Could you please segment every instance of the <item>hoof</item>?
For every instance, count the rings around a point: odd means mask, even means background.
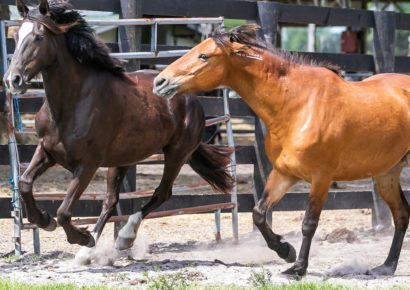
[[[296,279],[300,278],[306,275],[306,267],[299,265],[296,264],[291,267],[283,272],[281,273],[283,274]]]
[[[115,248],[118,250],[124,250],[128,249],[132,247],[134,242],[134,239],[130,238],[123,238],[119,236],[116,241],[115,244]]]
[[[279,254],[280,258],[284,259],[287,263],[294,263],[296,260],[296,252],[294,247],[290,244],[286,242],[285,245],[287,245],[288,250],[286,255],[280,255]]]
[[[56,220],[52,217],[50,215],[50,221],[48,225],[44,228],[42,228],[46,231],[53,231],[57,228],[57,224]]]
[[[76,232],[75,234],[77,235],[67,234],[67,241],[71,244],[76,244],[90,248],[94,247],[96,243],[94,238],[89,232],[85,230],[81,230],[81,232]]]
[[[372,269],[368,272],[369,275],[376,276],[393,276],[395,272],[395,268],[391,266],[390,267],[383,264],[384,265],[381,265]]]

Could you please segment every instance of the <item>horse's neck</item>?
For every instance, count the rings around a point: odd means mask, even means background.
[[[62,114],[71,114],[78,103],[78,99],[80,96],[87,78],[87,73],[83,66],[76,61],[71,55],[67,55],[65,58],[63,53],[58,58],[55,64],[42,71],[43,79],[47,102],[51,112],[56,120],[60,118]]]
[[[279,58],[273,58],[265,55],[263,60],[249,60],[245,66],[242,62],[245,60],[235,57],[236,63],[232,62],[234,67],[229,71],[234,71],[227,78],[227,85],[233,89],[240,95],[256,114],[256,115],[262,119],[269,129],[275,131],[279,134],[282,130],[286,129],[287,122],[283,121],[287,105],[290,105],[289,98],[290,88],[283,81],[283,66],[285,61]]]

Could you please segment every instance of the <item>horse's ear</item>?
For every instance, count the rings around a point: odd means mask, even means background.
[[[19,14],[24,18],[26,17],[29,11],[28,7],[24,4],[22,0],[16,0],[16,4]]]
[[[47,0],[40,0],[39,9],[40,13],[44,15],[46,15],[48,13],[49,9],[49,5]]]

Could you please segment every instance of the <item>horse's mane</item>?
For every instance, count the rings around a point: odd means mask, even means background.
[[[48,28],[52,32],[56,34],[65,34],[68,50],[78,61],[98,68],[103,69],[123,78],[127,79],[123,65],[120,60],[110,56],[110,51],[106,44],[95,36],[92,28],[87,23],[81,14],[73,9],[71,5],[65,1],[57,0],[48,1],[49,5],[49,12],[45,15],[41,14],[38,9],[31,9],[26,17],[30,20],[39,22]]]
[[[220,47],[225,48],[229,48],[232,42],[236,42],[244,45],[258,48],[264,50],[266,50],[286,60],[291,64],[298,64],[312,66],[317,66],[324,67],[334,72],[340,76],[341,74],[341,70],[339,66],[326,62],[319,62],[312,59],[304,55],[295,52],[291,52],[279,49],[272,46],[272,45],[261,39],[257,35],[257,31],[261,28],[255,24],[247,24],[240,26],[236,27],[226,32],[220,29],[214,31],[211,36]]]

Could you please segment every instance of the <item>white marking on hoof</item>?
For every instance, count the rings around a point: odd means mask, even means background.
[[[116,245],[117,248],[123,249],[123,247],[118,247],[119,244],[123,245],[121,244],[123,243],[118,241],[121,240],[130,240],[134,241],[137,235],[138,230],[143,218],[142,216],[142,212],[138,212],[130,216],[125,226],[119,231],[117,240]]]

